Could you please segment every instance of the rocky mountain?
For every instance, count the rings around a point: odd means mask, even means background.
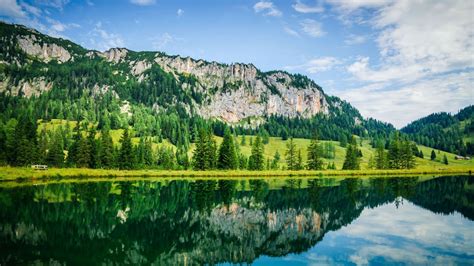
[[[386,136],[394,130],[393,126],[371,119],[365,120],[356,109],[346,102],[324,93],[321,87],[306,76],[280,71],[263,72],[251,64],[234,63],[225,64],[178,56],[171,56],[161,52],[138,52],[122,48],[113,48],[103,52],[86,49],[70,41],[51,37],[29,28],[0,22],[0,113],[7,114],[4,118],[11,118],[21,110],[34,110],[35,118],[47,120],[55,118],[93,122],[100,125],[109,124],[112,129],[122,128],[127,124],[133,126],[137,134],[143,136],[160,136],[170,139],[173,144],[189,142],[189,136],[202,125],[200,118],[211,123],[215,134],[222,134],[222,124],[229,124],[239,129],[241,133],[252,134],[249,130],[265,130],[272,136],[310,137],[316,132],[324,139],[345,140],[353,134],[361,135]]]
[[[273,115],[278,115],[292,118],[297,117],[311,117],[318,113],[328,114],[330,108],[326,96],[318,85],[304,76],[291,74],[282,71],[262,72],[250,64],[233,63],[229,65],[193,59],[189,57],[171,56],[158,52],[136,52],[123,48],[113,48],[104,52],[90,51],[65,40],[48,37],[34,30],[17,25],[10,25],[1,23],[1,63],[5,69],[9,67],[42,66],[37,75],[19,78],[14,78],[3,71],[0,83],[0,90],[10,95],[36,96],[59,85],[51,78],[49,69],[60,64],[79,64],[83,62],[108,63],[116,79],[126,81],[131,79],[144,86],[156,83],[153,74],[157,69],[172,77],[180,92],[187,96],[185,101],[172,97],[170,102],[165,103],[158,100],[150,103],[157,108],[170,104],[182,104],[187,110],[206,118],[215,118],[230,123],[237,123],[246,118],[256,118]],[[120,81],[110,83],[99,80],[95,83],[90,83],[76,89],[90,90],[97,94],[109,91],[121,99],[130,100],[123,95]]]

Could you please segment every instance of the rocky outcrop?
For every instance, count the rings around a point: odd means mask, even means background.
[[[140,60],[142,61],[134,61],[130,62],[131,70],[132,74],[136,76],[139,76],[139,81],[143,80],[143,76],[141,76],[142,73],[147,70],[151,68],[152,64],[144,60]]]
[[[16,85],[11,84],[9,79],[3,80],[5,81],[0,81],[0,92],[6,91],[9,95],[16,96],[21,95],[28,98],[32,96],[38,96],[42,93],[51,90],[53,85],[51,82],[47,82],[44,78],[36,78],[32,80],[22,80]]]
[[[109,62],[118,63],[122,61],[127,55],[128,54],[128,50],[124,48],[112,48],[107,51],[103,52],[101,55]]]
[[[164,70],[172,73],[176,76],[180,74],[193,75],[199,82],[198,90],[208,96],[208,103],[197,107],[198,114],[206,118],[217,118],[229,123],[237,123],[245,118],[278,115],[289,117],[311,117],[318,113],[328,113],[328,104],[322,91],[317,88],[315,84],[310,84],[304,87],[297,87],[293,86],[294,76],[284,72],[274,72],[270,74],[260,73],[253,65],[241,64],[235,64],[227,65],[181,57],[156,56],[155,61]],[[217,92],[213,94],[208,92],[214,88]]]
[[[57,60],[62,63],[69,61],[72,58],[70,53],[64,48],[54,43],[49,44],[47,43],[40,43],[37,39],[35,35],[30,35],[28,36],[18,36],[17,39],[20,48],[26,53],[31,56],[36,57],[47,63],[52,60]]]

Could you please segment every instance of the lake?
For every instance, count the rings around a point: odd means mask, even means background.
[[[0,265],[21,264],[72,264],[76,265],[125,264],[189,265],[204,264],[304,265],[311,264],[376,265],[391,265],[408,264],[423,265],[474,264],[474,177],[467,176],[422,177],[340,178],[197,180],[170,180],[146,178],[141,180],[121,181],[113,179],[91,182],[81,180],[70,182],[52,182],[36,184],[4,182],[0,184]]]

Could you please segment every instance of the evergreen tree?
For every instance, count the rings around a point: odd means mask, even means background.
[[[208,170],[216,168],[217,157],[216,152],[217,154],[216,144],[213,138],[212,139],[212,134],[210,130],[200,129],[198,134],[198,138],[196,143],[196,147],[193,154],[193,168],[196,170]]]
[[[120,170],[121,169],[133,169],[134,167],[135,156],[134,155],[133,148],[131,140],[131,135],[130,137],[128,127],[126,127],[123,133],[122,137],[120,141],[121,145],[119,157],[119,161],[118,161]]]
[[[271,167],[269,167],[273,170],[277,170],[278,169],[278,165],[281,158],[280,153],[279,155],[278,149],[275,153],[273,158],[271,162]]]
[[[416,149],[416,145],[407,140],[403,141],[402,140],[401,149],[401,159],[402,163],[401,164],[402,168],[409,169],[411,169],[415,167],[415,158],[413,152],[413,147],[414,145]]]
[[[87,140],[89,144],[90,150],[90,159],[88,167],[93,169],[98,167],[100,163],[98,153],[98,145],[96,139],[95,140],[96,131],[94,127],[91,127],[88,134]]]
[[[75,166],[77,163],[77,157],[82,136],[81,131],[81,127],[79,122],[77,122],[74,131],[72,143],[68,151],[67,160],[67,164],[70,166]]]
[[[443,158],[443,162],[446,166],[447,165],[449,164],[448,159],[446,155],[444,155]]]
[[[375,168],[378,169],[386,169],[387,167],[387,155],[385,151],[383,143],[380,140],[377,144],[375,162]]]
[[[436,154],[434,150],[431,151],[431,156],[430,157],[433,162],[436,158]]]
[[[176,163],[175,160],[175,155],[172,149],[161,146],[157,151],[157,163],[159,167],[159,168],[164,169],[170,170],[175,168]]]
[[[302,149],[298,149],[297,157],[297,161],[295,166],[295,170],[302,170],[303,168],[303,162],[301,150]]]
[[[348,143],[347,137],[344,133],[342,136],[341,134],[340,141],[340,146],[342,147],[346,147]]]
[[[244,154],[240,153],[238,158],[239,162],[239,169],[247,169],[248,167],[248,159]]]
[[[342,170],[359,170],[360,168],[360,164],[359,151],[357,147],[357,142],[354,136],[353,136],[350,143],[348,143],[346,150],[346,155],[345,159]]]
[[[195,140],[196,145],[195,149],[193,153],[193,160],[192,164],[194,169],[197,170],[205,170],[209,169],[208,160],[206,153],[206,144],[207,138],[206,133],[204,129],[200,129],[198,133],[196,141]]]
[[[224,137],[219,149],[217,165],[218,169],[237,169],[238,165],[238,161],[234,145],[234,140],[229,128],[226,128],[224,132]]]
[[[263,170],[264,168],[264,146],[261,138],[258,134],[252,146],[251,155],[249,159],[249,167],[248,165],[249,170]]]
[[[388,165],[390,169],[399,169],[403,168],[403,156],[402,145],[399,134],[400,133],[396,132],[390,141],[389,145],[388,154],[387,159],[388,157]]]
[[[176,152],[176,159],[177,163],[180,167],[180,168],[185,170],[189,168],[189,159],[187,151],[183,147],[179,147]]]
[[[36,127],[36,122],[31,121],[32,118],[27,117],[26,114],[21,117],[16,126],[14,135],[15,139],[13,158],[13,165],[20,166],[24,166],[35,163],[37,160],[37,150]]]
[[[285,141],[288,139],[288,132],[286,128],[283,128],[282,132],[281,133],[281,138],[284,142]]]
[[[16,119],[12,118],[13,119],[9,119],[5,126],[5,146],[6,162],[11,165],[15,165],[16,153],[16,147],[17,139],[15,135],[15,130],[17,126],[18,122]]]
[[[296,146],[294,142],[292,136],[287,143],[286,145],[287,147],[285,154],[285,158],[288,170],[296,170],[297,159],[297,155]]]
[[[48,166],[59,167],[63,167],[64,161],[64,153],[62,139],[60,134],[58,131],[54,131],[53,139],[50,143],[47,154],[46,158],[46,162]]]
[[[98,158],[100,162],[100,166],[104,168],[109,169],[113,167],[114,163],[114,151],[113,142],[108,129],[109,128],[105,127],[102,130],[101,134],[100,139]]]
[[[87,138],[85,138],[81,136],[78,143],[77,152],[75,155],[75,162],[76,166],[81,168],[85,168],[89,167],[91,160],[91,151],[90,144]]]
[[[145,166],[150,167],[154,165],[154,163],[152,143],[151,139],[147,139],[145,140],[144,155],[144,162]],[[187,152],[185,152],[186,162],[183,161],[183,165],[186,165],[186,169],[189,163],[188,159]]]
[[[310,144],[307,149],[307,168],[310,170],[321,170],[323,167],[322,153],[322,149],[319,143],[316,135],[315,134],[311,140]]]

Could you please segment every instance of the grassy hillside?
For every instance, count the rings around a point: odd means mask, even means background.
[[[416,158],[417,169],[446,168],[446,165],[442,163],[443,156],[446,155],[449,162],[449,166],[458,167],[474,167],[474,160],[454,160],[455,154],[427,147],[419,144],[418,147],[424,153],[425,159]],[[270,137],[269,143],[265,145],[265,150],[264,154],[265,158],[272,159],[277,150],[281,156],[280,167],[284,167],[285,163],[284,158],[287,142],[278,137]],[[363,155],[361,159],[361,170],[368,169],[368,163],[371,156],[375,157],[375,151],[371,146],[368,140],[362,140],[361,150]],[[336,151],[335,159],[332,160],[324,159],[325,163],[335,163],[337,169],[341,169],[344,161],[346,149],[340,146],[339,142],[335,141],[330,141],[335,145]],[[45,127],[49,130],[58,129],[61,125],[65,125],[66,121],[54,119],[49,122],[39,124],[38,133]],[[295,146],[302,151],[303,160],[306,161],[307,148],[310,142],[309,139],[294,138]],[[240,145],[241,139],[239,135],[236,140],[239,145],[240,150],[245,156],[250,156],[251,150],[250,139],[256,136],[246,136],[246,145]],[[114,144],[118,145],[123,132],[120,128],[119,130],[111,130],[111,134]],[[154,149],[162,145],[169,147],[174,147],[168,140],[163,140],[161,144],[154,140],[153,145]],[[435,161],[430,160],[431,150],[435,150],[437,157]],[[214,137],[219,146],[222,141],[222,137]],[[75,121],[70,121],[70,127],[73,129],[76,123]],[[139,138],[133,138],[132,140],[136,145],[139,141]],[[190,159],[194,145],[193,143],[189,152]],[[360,138],[356,141],[360,144]],[[325,143],[329,141],[319,141]],[[97,137],[100,135],[97,132]]]

